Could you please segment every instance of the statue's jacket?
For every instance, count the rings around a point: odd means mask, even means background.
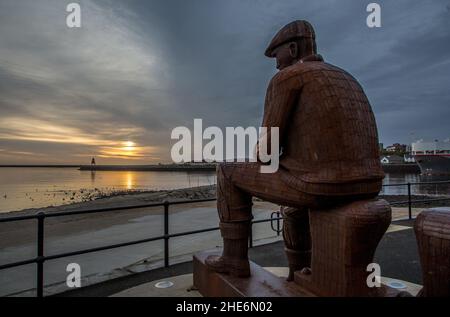
[[[312,55],[278,72],[272,79],[267,90],[262,127],[278,127],[281,148],[280,167],[287,184],[307,193],[323,195],[339,195],[372,193],[379,192],[384,174],[380,162],[378,136],[375,118],[368,99],[358,81],[344,70],[324,62],[320,55]]]

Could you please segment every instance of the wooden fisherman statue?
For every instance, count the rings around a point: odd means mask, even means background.
[[[262,127],[279,127],[281,153],[279,170],[275,173],[265,174],[260,172],[260,163],[223,163],[217,167],[217,204],[220,220],[220,228],[223,239],[223,252],[221,256],[209,256],[205,262],[210,270],[242,277],[250,275],[247,247],[250,222],[252,218],[252,196],[290,208],[284,210],[286,244],[291,271],[297,270],[308,265],[310,246],[308,224],[308,209],[326,209],[345,203],[376,197],[381,189],[383,174],[379,158],[378,137],[375,119],[369,101],[357,80],[344,70],[325,62],[317,53],[314,30],[310,23],[303,21],[294,21],[281,29],[272,40],[265,53],[266,57],[275,58],[279,71],[272,79],[267,90]],[[295,232],[291,229],[299,227],[306,230]]]

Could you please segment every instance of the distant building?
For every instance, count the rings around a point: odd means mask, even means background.
[[[387,156],[382,156],[381,161],[382,164],[401,164],[405,162],[404,158],[400,157],[402,156],[394,155],[385,155]]]
[[[406,152],[408,147],[409,146],[402,144],[396,143],[390,146],[387,146],[385,150],[388,152],[393,152],[391,153],[398,152]]]

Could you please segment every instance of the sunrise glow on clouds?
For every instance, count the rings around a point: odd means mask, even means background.
[[[190,126],[195,118],[202,118],[207,126],[259,126],[261,118],[265,92],[268,82],[275,72],[274,61],[262,55],[274,32],[293,19],[310,19],[316,29],[319,52],[328,61],[350,71],[363,85],[374,109],[380,133],[380,141],[386,144],[397,142],[409,143],[412,134],[418,138],[449,138],[450,94],[447,85],[450,68],[450,9],[446,4],[437,2],[383,1],[383,27],[377,30],[367,29],[365,5],[357,1],[342,1],[340,10],[330,10],[336,2],[327,0],[318,2],[291,0],[276,3],[268,0],[250,1],[193,0],[149,1],[81,0],[83,27],[77,30],[65,26],[65,2],[57,0],[3,0],[0,7],[0,164],[65,163],[70,164],[88,164],[92,156],[98,157],[98,164],[146,164],[170,161],[171,131],[178,126]]]
[[[67,149],[68,160],[86,156],[98,156],[115,163],[123,160],[156,159],[157,146],[134,144],[132,148],[123,146],[129,139],[143,141],[149,134],[145,127],[127,121],[127,114],[134,112],[138,113],[149,106],[143,99],[138,101],[128,96],[130,90],[162,89],[163,83],[157,75],[162,72],[163,63],[158,63],[151,47],[145,46],[145,41],[128,25],[133,18],[131,11],[121,10],[119,14],[92,1],[83,1],[86,23],[83,31],[77,33],[68,31],[59,21],[65,16],[64,6],[56,1],[29,1],[18,6],[13,2],[0,4],[2,13],[11,10],[18,13],[17,17],[8,16],[2,19],[0,34],[5,44],[0,46],[0,78],[9,80],[0,99],[0,142],[7,142],[1,148],[0,163],[4,157],[7,162],[14,155],[43,162],[52,160],[55,156],[44,149],[55,143]],[[42,144],[42,151],[37,147],[32,151],[22,151],[31,142]]]

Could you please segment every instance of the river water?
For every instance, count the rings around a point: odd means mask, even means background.
[[[215,172],[168,172],[102,171],[80,171],[75,168],[0,168],[0,212],[5,212],[30,208],[36,208],[66,204],[92,199],[101,195],[108,195],[112,193],[141,190],[153,190],[174,189],[207,185],[216,184]],[[449,180],[450,178],[423,177],[417,174],[387,174],[384,183],[389,184],[424,182]],[[412,185],[412,193],[418,195],[450,195],[450,184],[442,184],[438,185]],[[382,193],[392,195],[407,194],[407,186],[394,187],[384,187]]]

